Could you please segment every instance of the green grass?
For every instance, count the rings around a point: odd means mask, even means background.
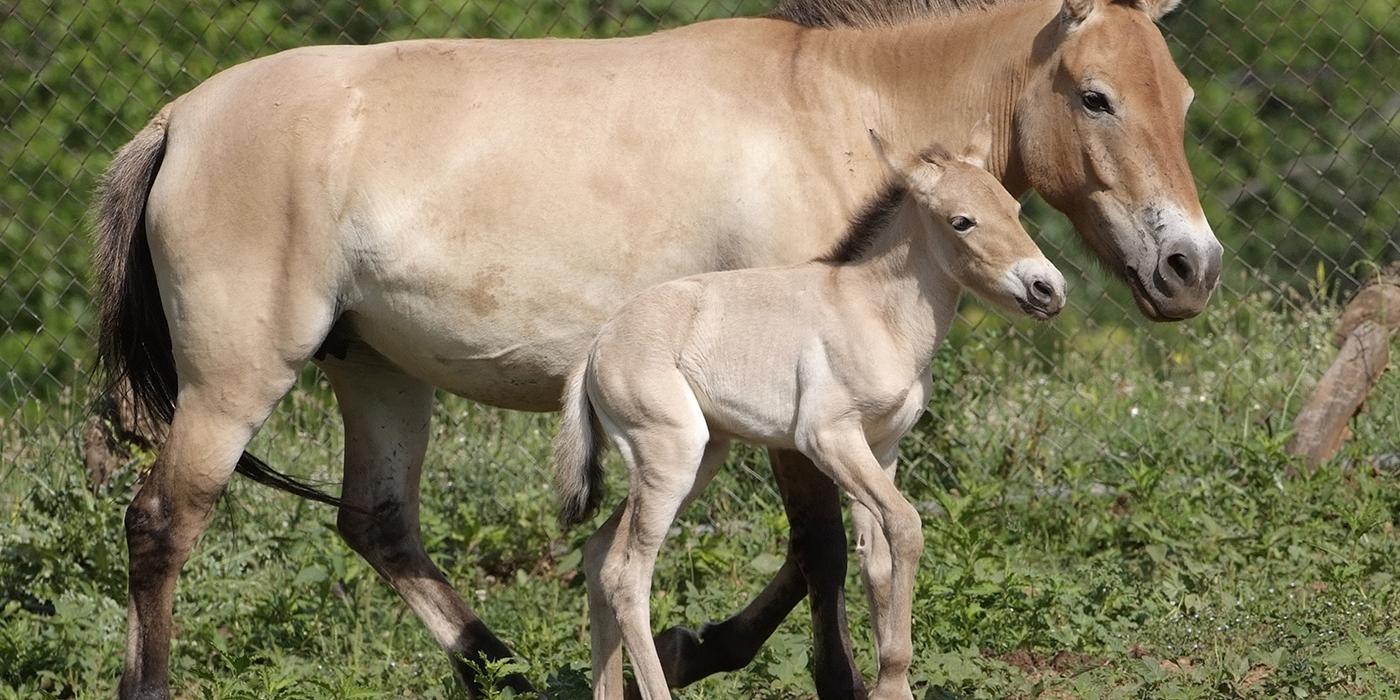
[[[1071,320],[1034,328],[969,311],[971,322],[935,363],[941,389],[904,451],[900,484],[923,512],[927,546],[917,582],[914,673],[917,697],[1251,697],[1395,697],[1400,683],[1400,538],[1393,529],[1400,509],[1400,476],[1373,466],[1375,456],[1400,452],[1400,375],[1384,377],[1341,456],[1315,473],[1300,471],[1282,451],[1291,418],[1332,355],[1333,305],[1226,297],[1192,324],[1092,333]],[[446,662],[411,613],[335,535],[333,511],[236,480],[180,582],[173,672],[179,695],[196,698],[458,697]],[[424,530],[428,549],[489,623],[522,654],[527,675],[562,698],[587,697],[587,627],[577,548],[587,532],[558,532],[546,470],[553,418],[493,411],[448,399],[439,410],[424,482]],[[38,424],[0,429],[0,697],[110,697],[118,677],[125,620],[123,511],[137,474],[134,466],[98,495],[88,492],[71,435],[52,427],[77,420],[76,399],[50,404]],[[655,625],[696,624],[728,615],[755,593],[779,565],[787,528],[763,458],[754,450],[740,450],[704,497],[684,515],[662,553],[653,600]],[[324,386],[311,374],[256,442],[257,453],[293,473],[333,482],[341,441]],[[809,625],[801,608],[748,669],[687,688],[686,698],[792,698],[811,694]],[[874,652],[854,565],[847,585],[858,658],[869,678]]]

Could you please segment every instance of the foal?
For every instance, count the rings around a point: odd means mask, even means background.
[[[643,698],[670,698],[650,630],[649,595],[652,570],[660,545],[678,510],[706,485],[726,457],[729,438],[802,452],[868,511],[875,548],[891,558],[888,576],[872,594],[880,668],[873,697],[911,697],[906,674],[912,658],[911,611],[914,569],[923,547],[919,514],[894,486],[893,471],[897,443],[925,409],[932,380],[926,368],[952,321],[963,287],[992,302],[1045,320],[1063,307],[1065,280],[1019,225],[1019,205],[983,167],[990,137],[957,158],[938,148],[892,163],[872,131],[872,140],[893,182],[867,205],[842,244],[826,258],[797,266],[703,274],[659,285],[637,295],[603,326],[586,361],[571,375],[564,398],[564,417],[556,443],[556,471],[563,522],[574,525],[590,516],[601,498],[600,428],[612,437],[630,470],[629,497],[585,547],[596,698],[621,697],[622,688],[605,687],[606,667],[621,663],[619,641],[625,641]]]

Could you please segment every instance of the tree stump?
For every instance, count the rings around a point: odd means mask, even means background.
[[[1338,325],[1335,340],[1341,349],[1333,363],[1324,374],[1294,422],[1294,432],[1287,446],[1289,453],[1301,457],[1308,468],[1316,468],[1333,456],[1350,436],[1348,423],[1362,408],[1367,397],[1385,370],[1389,357],[1389,336],[1400,327],[1400,263],[1393,263],[1359,292],[1347,306]]]
[[[1294,422],[1294,433],[1287,447],[1290,453],[1302,457],[1307,466],[1314,468],[1331,458],[1349,436],[1348,423],[1360,410],[1367,396],[1385,369],[1388,359],[1388,332],[1383,326],[1366,319],[1349,334],[1338,356],[1323,376],[1310,398]]]

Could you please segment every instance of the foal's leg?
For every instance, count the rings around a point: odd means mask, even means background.
[[[787,558],[778,573],[746,608],[723,622],[703,626],[699,633],[678,626],[657,634],[656,643],[672,687],[682,687],[716,673],[740,669],[750,663],[764,643],[803,598],[810,594],[815,653],[813,668],[817,695],[824,700],[867,697],[863,681],[852,657],[844,600],[844,582],[847,562],[846,537],[842,519],[840,493],[833,483],[800,452],[770,449],[769,455],[791,529]]]
[[[590,626],[591,664],[593,676],[593,697],[597,700],[620,700],[623,696],[622,634],[616,615],[601,582],[603,566],[618,537],[618,527],[624,515],[626,505],[626,500],[617,507],[609,518],[584,544],[584,566]],[[627,697],[641,697],[633,682],[627,686]]]
[[[906,700],[913,697],[908,682],[908,672],[912,659],[912,600],[915,569],[923,547],[920,516],[917,511],[899,491],[873,454],[858,427],[819,429],[803,440],[803,450],[812,455],[817,465],[872,514],[889,544],[891,557],[889,604],[875,620],[879,670],[876,686],[871,693],[872,698],[895,698]]]
[[[696,648],[674,643],[664,643],[662,639],[678,639],[677,630],[689,633],[681,628],[672,628],[668,632],[655,636],[654,641],[669,687],[680,687],[697,679],[683,680],[671,675],[693,661]],[[728,438],[712,438],[705,448],[696,480],[680,509],[684,510],[706,487],[724,464],[730,448]],[[625,697],[634,700],[642,697],[637,682],[633,680],[627,684]],[[621,516],[621,505],[614,515],[600,531],[615,527]],[[594,601],[592,597],[594,589],[590,586],[590,619],[592,619]],[[616,677],[621,678],[620,655],[616,659]],[[595,636],[595,669],[598,668],[597,641]],[[614,650],[620,643],[620,636],[612,640]],[[590,581],[595,572],[589,571]],[[734,668],[743,667],[746,661]],[[716,649],[712,645],[711,652]]]
[[[696,405],[691,423],[652,429],[632,430],[623,435],[619,449],[630,468],[629,493],[619,521],[618,531],[599,571],[600,587],[616,617],[633,666],[641,697],[645,700],[670,699],[669,688],[651,635],[649,602],[652,574],[656,558],[663,540],[681,507],[701,480],[707,437],[703,419]]]
[[[862,580],[870,608],[872,621],[888,619],[892,588],[892,557],[889,545],[874,513],[859,501],[853,501],[851,505],[853,527],[856,533],[856,549],[859,557]],[[879,450],[881,467],[892,481],[896,476],[897,442],[894,447]],[[877,623],[874,630],[876,645],[879,649],[881,642],[881,629]]]
[[[510,650],[493,634],[453,588],[423,549],[419,525],[419,481],[426,448],[433,402],[433,388],[378,362],[331,361],[321,364],[333,386],[343,417],[345,433],[344,507],[340,510],[337,527],[351,548],[363,556],[401,596],[451,658],[453,669],[472,697],[478,694],[473,663],[510,656]],[[503,683],[520,692],[531,687],[520,675],[510,675]]]

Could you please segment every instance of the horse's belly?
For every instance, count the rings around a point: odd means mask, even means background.
[[[634,293],[653,284],[706,269],[715,255],[703,245],[670,245],[649,249],[613,239],[624,227],[585,228],[552,221],[538,229],[521,226],[481,232],[452,231],[431,227],[407,227],[412,233],[384,233],[357,257],[372,261],[355,272],[356,297],[350,306],[357,336],[403,371],[461,396],[495,406],[525,410],[557,410],[565,377],[584,357],[601,325]],[[628,256],[618,252],[634,247]]]
[[[354,333],[376,352],[408,374],[458,395],[491,405],[518,410],[551,411],[558,408],[565,377],[586,350],[603,318],[578,306],[549,305],[530,297],[529,291],[543,292],[536,285],[523,285],[511,294],[487,295],[475,280],[479,277],[468,270],[460,279],[461,284],[397,290],[377,289],[353,307]]]

